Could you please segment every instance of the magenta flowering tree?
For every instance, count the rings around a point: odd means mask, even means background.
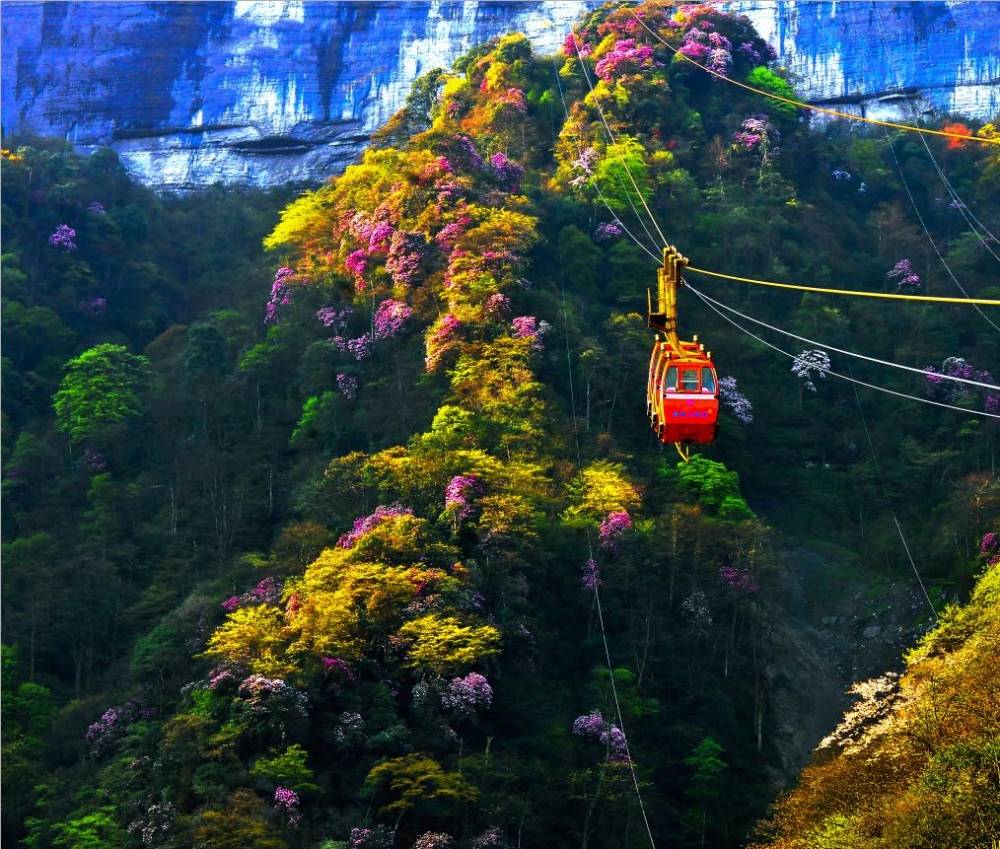
[[[631,529],[633,525],[631,518],[626,510],[610,512],[601,523],[599,529],[599,539],[601,548],[610,552],[616,552],[622,537],[626,531]]]
[[[299,805],[300,801],[297,793],[291,789],[279,786],[275,790],[273,802],[275,809],[287,816],[289,825],[294,827],[298,824],[301,818],[301,813],[299,809]]]
[[[751,573],[746,569],[731,565],[720,567],[718,575],[723,586],[739,595],[749,596],[755,594],[759,588]]]
[[[484,304],[484,312],[487,317],[494,320],[504,320],[511,310],[511,303],[510,298],[502,293],[497,292],[490,295],[486,300]]]
[[[264,604],[275,604],[280,600],[282,584],[279,580],[273,577],[266,577],[240,596],[231,596],[221,603],[221,608],[230,613],[239,608],[247,605]]]
[[[359,292],[364,291],[366,287],[365,274],[370,254],[364,249],[356,249],[348,254],[344,262],[346,270],[353,275],[355,290]]]
[[[358,377],[347,373],[339,372],[336,376],[338,390],[346,400],[353,400],[356,396],[359,385]]]
[[[988,565],[993,566],[1000,564],[1000,535],[993,532],[987,532],[981,539],[979,551],[981,555],[985,557]]]
[[[595,559],[591,558],[584,563],[582,570],[582,576],[581,581],[584,589],[593,592],[601,586],[600,567]]]
[[[391,237],[385,266],[396,285],[409,287],[416,281],[420,271],[422,259],[426,248],[426,243],[421,233],[414,232],[394,231]]]
[[[750,116],[742,122],[740,130],[736,132],[732,138],[732,149],[738,152],[754,153],[760,156],[760,162],[762,167],[770,164],[781,154],[778,145],[780,141],[780,133],[770,121],[767,115],[758,113]]]
[[[575,32],[569,32],[564,40],[562,49],[565,56],[576,58],[578,56],[585,57],[589,56],[594,48]]]
[[[271,290],[270,296],[265,308],[265,322],[270,323],[277,320],[280,307],[292,304],[292,286],[296,279],[294,270],[286,266],[282,266],[276,271]]]
[[[356,519],[351,530],[340,537],[337,544],[343,548],[351,548],[355,545],[359,538],[384,522],[402,516],[413,516],[413,510],[397,503],[387,506],[379,505],[373,513]]]
[[[912,291],[920,288],[921,278],[913,270],[911,260],[907,258],[903,258],[898,261],[890,271],[885,275],[888,279],[897,281],[898,289],[906,289]]]
[[[464,235],[472,221],[470,217],[466,215],[462,215],[457,219],[447,224],[438,232],[434,238],[435,243],[443,250],[447,251],[454,247],[455,243]]]
[[[343,333],[346,328],[348,321],[353,314],[353,310],[350,306],[342,307],[324,306],[316,311],[315,316],[324,326],[332,330],[338,335]]]
[[[67,224],[60,224],[53,233],[49,236],[48,243],[51,246],[69,252],[77,249],[77,245],[75,241],[76,235],[76,231]]]
[[[608,82],[627,74],[635,74],[650,70],[661,65],[653,57],[653,48],[646,44],[637,44],[634,38],[624,38],[616,41],[612,49],[608,52],[596,63],[595,72],[598,77]]]
[[[452,477],[445,489],[445,512],[451,515],[456,526],[472,516],[475,511],[475,500],[485,494],[485,486],[479,478],[473,475],[460,475]]]
[[[1000,399],[988,390],[947,378],[957,378],[991,384],[995,383],[993,376],[989,371],[977,368],[963,358],[949,357],[944,360],[940,368],[926,366],[924,371],[928,393],[933,399],[951,402],[973,398],[978,393],[982,395],[983,409],[988,412],[1000,412]]]
[[[592,742],[599,742],[606,746],[608,760],[627,760],[627,743],[625,735],[619,727],[607,721],[599,710],[595,710],[588,714],[579,716],[574,721],[572,727],[572,733]]]
[[[502,831],[496,827],[491,827],[480,834],[473,839],[471,845],[472,849],[507,849],[507,844]]]
[[[374,339],[385,339],[397,335],[411,316],[414,310],[402,301],[387,299],[380,303],[373,316]]]
[[[209,690],[216,691],[238,683],[236,671],[229,665],[224,664],[213,669],[209,674],[207,682],[207,687]]]
[[[377,825],[373,828],[361,827],[352,828],[349,836],[348,845],[349,849],[393,849],[395,843],[394,832],[385,826]]]
[[[720,400],[739,422],[749,425],[753,420],[753,411],[751,402],[737,387],[737,381],[735,377],[728,376],[719,379],[718,386]]]
[[[337,657],[324,656],[320,659],[325,672],[338,675],[349,681],[354,681],[356,676],[349,664],[341,658]]]
[[[512,334],[515,338],[531,340],[533,350],[540,350],[544,348],[543,336],[550,330],[551,326],[546,321],[539,321],[535,316],[520,316],[514,318],[511,323]]]
[[[454,845],[454,841],[452,837],[446,833],[426,832],[417,838],[413,845],[412,849],[451,849]]]
[[[365,360],[371,356],[373,349],[373,339],[371,335],[367,333],[359,337],[344,341],[342,346],[338,345],[342,351],[344,351],[358,361]],[[336,339],[341,337],[333,337]]]
[[[490,162],[497,179],[506,190],[516,192],[520,190],[520,183],[524,173],[524,168],[518,163],[510,159],[503,152],[497,152],[491,157]]]
[[[596,240],[602,242],[610,242],[622,236],[625,231],[620,224],[616,222],[606,222],[598,225],[594,234]]]
[[[440,318],[428,332],[426,339],[426,353],[425,365],[428,372],[435,372],[440,366],[445,354],[456,346],[458,342],[458,332],[461,327],[461,323],[453,314],[449,313]]]
[[[444,689],[441,696],[441,704],[444,709],[458,716],[469,717],[474,716],[477,711],[488,709],[492,705],[493,697],[493,690],[485,676],[475,672],[470,672],[466,676],[453,678]]]

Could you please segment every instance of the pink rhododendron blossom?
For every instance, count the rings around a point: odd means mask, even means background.
[[[379,505],[373,513],[356,519],[351,531],[341,536],[338,540],[338,545],[343,548],[352,548],[361,537],[387,520],[404,516],[413,516],[413,509],[401,506],[397,503],[387,506]]]
[[[412,314],[413,309],[403,302],[396,300],[388,299],[381,302],[375,312],[373,318],[374,335],[375,339],[382,339],[389,338],[398,334]]]
[[[599,530],[599,538],[601,547],[608,551],[616,551],[621,538],[626,531],[632,528],[632,520],[626,510],[610,512],[605,519],[601,522]]]
[[[477,710],[487,709],[491,706],[493,698],[493,690],[487,679],[481,674],[474,672],[470,672],[466,676],[453,678],[446,687],[441,696],[441,704],[444,709],[459,715],[474,715]]]
[[[60,224],[50,236],[48,240],[49,245],[69,252],[77,249],[77,245],[75,241],[76,231],[67,224]]]

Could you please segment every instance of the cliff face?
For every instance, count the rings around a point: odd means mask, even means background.
[[[83,150],[111,144],[141,182],[169,190],[184,190],[217,182],[262,186],[313,181],[342,168],[355,157],[373,131],[401,106],[412,80],[433,67],[446,66],[472,46],[509,30],[525,31],[539,50],[554,51],[576,17],[599,0],[507,2],[440,0],[425,3],[279,2],[8,2],[2,6],[3,131],[65,137]],[[910,103],[984,118],[1000,109],[1000,3],[934,2],[887,4],[743,0],[729,5],[746,13],[801,80],[801,91],[814,100],[842,100],[871,113],[909,114]]]

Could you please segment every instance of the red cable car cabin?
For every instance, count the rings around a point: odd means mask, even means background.
[[[669,342],[656,340],[651,354],[647,392],[647,407],[652,426],[662,443],[707,444],[715,440],[718,429],[718,383],[713,361],[696,339],[692,342],[680,342],[680,351],[674,351]]]

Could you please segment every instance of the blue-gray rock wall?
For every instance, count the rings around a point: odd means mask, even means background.
[[[431,68],[446,66],[472,46],[509,30],[525,31],[539,50],[554,52],[575,19],[599,0],[377,2],[172,2],[5,2],[2,6],[2,119],[4,131],[64,137],[83,150],[111,144],[139,181],[168,190],[185,190],[217,182],[262,186],[313,181],[343,168],[363,148],[370,133],[400,107],[414,79]],[[913,108],[988,117],[1000,110],[1000,2],[880,3],[806,0],[772,3],[744,0],[724,5],[746,12],[800,81],[800,90],[814,101],[845,101],[849,108],[876,114],[906,114]]]

